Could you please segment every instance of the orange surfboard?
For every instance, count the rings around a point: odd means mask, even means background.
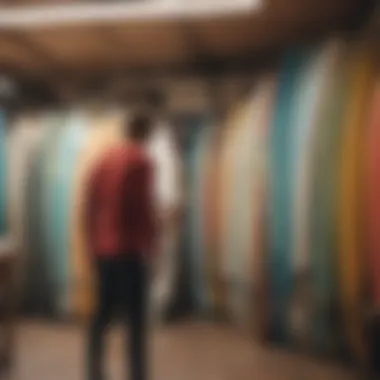
[[[364,362],[366,358],[366,352],[363,335],[366,307],[365,291],[367,278],[367,271],[364,241],[365,236],[363,231],[364,211],[363,195],[365,194],[363,185],[365,161],[365,137],[368,132],[368,120],[370,109],[370,103],[373,92],[376,77],[375,72],[374,47],[360,44],[357,49],[353,49],[350,63],[351,67],[348,77],[350,85],[342,131],[339,180],[338,255],[338,261],[341,316],[347,344],[352,355],[360,362]]]
[[[72,278],[71,283],[70,310],[73,310],[73,314],[81,319],[87,319],[92,311],[93,305],[93,292],[94,280],[91,267],[89,253],[86,245],[83,222],[85,188],[89,174],[99,158],[108,148],[118,142],[120,138],[121,116],[118,112],[115,113],[105,114],[97,112],[89,115],[90,118],[88,135],[81,154],[78,159],[78,165],[73,186],[73,201],[71,240],[71,268]]]
[[[377,79],[376,85],[372,101],[372,106],[369,127],[368,142],[367,181],[368,188],[367,209],[368,243],[371,279],[372,286],[374,306],[377,310],[380,306],[380,196],[379,198],[380,190],[380,74]]]

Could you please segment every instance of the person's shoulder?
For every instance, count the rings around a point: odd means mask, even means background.
[[[136,167],[146,168],[150,168],[154,165],[151,158],[147,151],[142,147],[131,147],[129,153],[129,157],[132,164]]]
[[[92,166],[92,172],[94,176],[96,176],[100,173],[106,171],[110,166],[114,165],[114,164],[118,157],[121,157],[121,150],[119,146],[114,145],[106,148],[94,159]]]

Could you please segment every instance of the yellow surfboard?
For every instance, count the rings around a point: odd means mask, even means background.
[[[84,197],[87,179],[90,172],[101,155],[111,146],[119,141],[121,136],[122,114],[118,112],[95,113],[89,114],[90,121],[88,135],[82,152],[79,157],[77,170],[73,186],[73,203],[71,241],[71,249],[72,255],[71,259],[72,287],[70,303],[75,316],[81,319],[87,319],[90,314],[93,307],[93,291],[94,281],[90,266],[89,253],[87,249],[83,227]]]
[[[339,208],[338,229],[339,239],[338,258],[340,297],[340,307],[344,325],[343,327],[347,345],[355,358],[361,362],[365,361],[366,353],[363,337],[365,306],[365,282],[366,278],[365,261],[365,254],[363,244],[363,222],[362,218],[363,206],[363,160],[367,122],[371,95],[375,81],[375,66],[374,53],[377,49],[360,44],[353,49],[346,80],[350,81],[348,98],[343,123],[341,146],[341,158],[339,175]]]
[[[232,111],[224,129],[222,139],[220,165],[219,170],[220,208],[220,222],[219,251],[221,263],[221,279],[226,291],[225,294],[224,305],[229,317],[239,324],[243,322],[242,317],[246,305],[242,301],[238,282],[239,274],[239,258],[235,255],[236,243],[236,225],[239,211],[236,204],[236,188],[238,181],[238,172],[236,169],[239,145],[239,140],[248,110],[246,103],[239,103]]]
[[[218,264],[217,285],[217,301],[219,308],[227,315],[231,314],[228,306],[228,285],[225,265],[226,249],[226,235],[229,229],[228,222],[230,206],[228,202],[230,197],[232,182],[230,178],[231,168],[231,147],[234,136],[234,127],[232,114],[239,112],[234,109],[228,117],[221,131],[220,138],[219,163],[217,167],[218,174],[216,179],[219,190],[218,203],[216,212],[218,217],[217,234],[217,260]]]
[[[218,120],[214,126],[205,155],[205,171],[204,200],[204,215],[206,260],[205,261],[207,275],[210,286],[209,292],[211,309],[217,316],[221,316],[226,313],[225,306],[226,293],[224,284],[221,277],[222,269],[222,265],[219,242],[221,234],[221,221],[220,214],[221,192],[218,181],[221,173],[221,147],[222,137],[225,126],[223,120]]]
[[[267,153],[268,145],[269,128],[276,88],[277,76],[273,73],[265,73],[257,84],[253,97],[250,101],[251,113],[248,118],[246,139],[248,144],[246,156],[243,160],[248,160],[247,172],[246,176],[250,181],[250,186],[245,196],[249,201],[245,204],[249,212],[249,216],[244,239],[248,243],[246,253],[248,257],[247,265],[251,268],[245,272],[250,277],[252,298],[250,308],[250,316],[249,333],[259,341],[264,341],[267,335],[268,325],[268,293],[267,284],[268,280],[266,246],[266,217],[268,205],[268,157]]]

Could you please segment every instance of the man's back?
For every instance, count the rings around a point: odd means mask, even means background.
[[[85,226],[89,247],[93,254],[93,268],[97,276],[95,292],[95,307],[91,320],[87,350],[88,357],[87,370],[89,380],[104,380],[103,357],[104,333],[113,318],[115,310],[121,308],[125,315],[125,323],[129,326],[130,335],[128,352],[130,356],[129,368],[132,380],[147,380],[146,334],[147,330],[148,276],[147,256],[154,250],[156,230],[153,193],[153,173],[152,164],[145,151],[145,147],[150,138],[153,126],[152,120],[144,114],[132,117],[125,126],[125,134],[129,142],[113,148],[106,152],[91,174],[88,182]]]
[[[87,219],[88,237],[92,250],[96,255],[107,256],[115,256],[123,254],[137,253],[146,254],[150,249],[155,230],[155,225],[153,209],[153,196],[152,192],[153,172],[152,163],[141,146],[134,144],[126,144],[112,148],[106,152],[91,174],[88,186],[88,205]]]

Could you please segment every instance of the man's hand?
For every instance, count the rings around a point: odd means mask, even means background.
[[[155,251],[147,260],[148,274],[150,281],[154,281],[157,277],[159,272],[159,257],[157,253]]]

